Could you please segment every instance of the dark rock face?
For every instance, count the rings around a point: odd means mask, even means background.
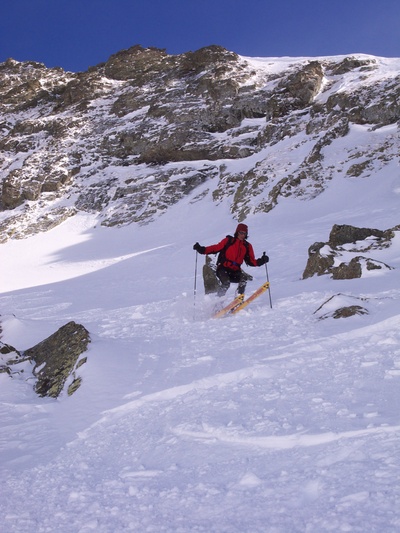
[[[283,90],[284,94],[288,95],[292,109],[303,109],[308,106],[311,105],[315,97],[321,89],[324,72],[322,65],[317,61],[312,61],[299,70],[288,76],[288,79],[282,80],[278,87]],[[284,111],[288,111],[288,105],[283,105],[278,114],[279,117]],[[280,99],[281,103],[288,100],[286,99]]]
[[[334,319],[343,318],[347,318],[351,316],[368,314],[367,310],[361,306],[357,305],[354,305],[346,307],[342,307],[336,310],[332,315]]]
[[[382,230],[367,228],[359,228],[349,225],[337,225],[335,224],[332,229],[329,236],[329,246],[336,247],[349,243],[355,243],[358,241],[362,241],[370,237],[374,237],[382,242],[390,240],[394,236],[392,230],[380,231]]]
[[[326,254],[321,253],[321,249],[327,245],[322,242],[318,242],[310,246],[308,252],[308,259],[306,267],[303,274],[303,279],[311,277],[316,274],[321,275],[325,274],[333,269],[335,253],[331,252]]]
[[[220,283],[216,275],[216,267],[209,256],[206,256],[205,261],[203,268],[202,275],[203,273],[203,278],[204,288],[205,294],[209,294],[216,293],[220,287]]]
[[[62,327],[52,335],[32,348],[22,352],[11,346],[0,341],[0,373],[6,373],[12,378],[18,378],[26,380],[32,379],[32,373],[36,379],[35,390],[39,396],[46,396],[57,398],[64,389],[66,383],[68,382],[67,391],[68,395],[72,395],[82,383],[82,379],[77,373],[78,368],[86,362],[86,357],[81,357],[88,347],[90,340],[89,334],[83,326],[71,321]],[[1,334],[1,321],[0,323],[0,336]]]
[[[126,49],[112,55],[104,65],[104,73],[109,78],[117,80],[133,80],[136,86],[142,86],[154,79],[155,76],[163,74],[167,70],[173,67],[175,63],[174,59],[163,50],[155,48],[144,48],[139,45]]]
[[[90,339],[88,331],[82,326],[71,321],[49,337],[35,346],[25,351],[23,355],[32,360],[35,364],[33,372],[37,379],[35,389],[39,396],[48,396],[56,398],[60,395],[68,378],[72,375],[72,383],[69,384],[68,390],[68,394],[72,394],[81,384],[81,378],[76,375],[76,371],[86,360],[86,358],[79,358],[87,349]]]
[[[268,212],[287,197],[311,200],[324,192],[326,185],[338,172],[353,180],[363,179],[383,168],[399,155],[396,135],[388,131],[372,145],[367,134],[364,143],[342,149],[333,166],[326,153],[350,132],[353,124],[366,125],[365,132],[400,120],[399,73],[382,69],[379,58],[352,56],[346,58],[294,59],[277,69],[272,62],[247,59],[216,45],[180,55],[168,55],[165,50],[135,46],[112,55],[106,62],[79,73],[68,73],[59,68],[47,69],[43,64],[32,62],[20,63],[11,59],[0,65],[0,179],[1,243],[10,238],[20,238],[48,229],[80,211],[96,212],[103,225],[147,224],[164,213],[166,209],[186,196],[196,196],[196,189],[208,182],[215,203],[228,202],[235,219],[243,220],[251,213]],[[242,159],[240,173],[234,162]]]
[[[369,252],[373,250],[386,248],[390,245],[396,231],[398,231],[398,227],[382,231],[377,229],[365,228],[359,228],[348,225],[334,225],[330,233],[329,240],[327,243],[320,242],[312,244],[308,251],[308,261],[302,277],[304,279],[317,275],[331,274],[333,279],[337,280],[342,279],[352,279],[362,277],[363,267],[367,270],[382,269],[392,269],[389,265],[373,259],[358,255],[359,252]],[[357,254],[347,263],[343,262],[335,266],[339,258],[344,250]]]
[[[362,274],[362,269],[361,265],[359,261],[360,257],[355,257],[357,258],[352,258],[348,264],[342,263],[337,267],[332,269],[332,279],[348,279],[361,278]]]

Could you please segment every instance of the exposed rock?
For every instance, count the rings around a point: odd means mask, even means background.
[[[338,280],[339,279],[351,279],[358,278],[362,277],[363,267],[368,271],[375,270],[379,270],[383,269],[392,270],[392,267],[382,262],[363,257],[364,256],[358,256],[351,259],[349,263],[341,263],[338,267],[334,267],[331,269],[332,275],[332,279]]]
[[[320,90],[321,89],[324,72],[321,63],[317,61],[312,61],[290,76],[279,84],[278,87],[284,89],[293,99],[293,104],[295,108],[301,109],[311,104],[313,100]]]
[[[20,216],[15,215],[0,223],[0,243],[6,242],[9,238],[18,239],[22,239],[38,233],[48,231],[55,227],[68,218],[75,215],[77,211],[77,208],[58,207],[42,214],[40,214],[40,205],[34,205],[25,208],[25,213],[29,215],[21,220]]]
[[[216,293],[221,285],[216,275],[216,267],[210,256],[206,256],[205,261],[202,272],[203,274],[203,278],[204,288],[205,294],[211,294]]]
[[[319,276],[330,272],[334,264],[335,253],[329,249],[325,243],[321,242],[317,242],[310,246],[308,250],[308,259],[306,267],[303,273],[303,279],[309,278],[316,274]],[[324,253],[320,252],[324,248]]]
[[[349,123],[347,118],[343,118],[330,128],[330,130],[319,139],[310,152],[305,161],[304,167],[309,166],[323,159],[323,149],[327,146],[331,144],[335,139],[346,136],[349,131]]]
[[[327,299],[314,313],[321,320],[329,318],[339,319],[340,318],[346,318],[357,315],[365,315],[370,313],[365,306],[366,299],[342,294],[337,294]],[[361,302],[364,304],[354,303],[355,301]]]
[[[2,182],[1,195],[1,207],[4,209],[14,209],[26,201],[35,201],[39,199],[43,193],[56,192],[60,192],[65,186],[71,182],[73,177],[76,173],[76,169],[54,171],[50,172],[45,166],[42,173],[33,177],[30,174],[28,180],[24,174],[34,162],[27,158],[23,167],[11,171]]]
[[[77,376],[76,371],[79,367],[87,358],[79,358],[87,349],[90,339],[88,331],[82,326],[72,321],[62,327],[52,335],[32,348],[25,351],[23,355],[29,358],[35,362],[33,372],[37,379],[35,390],[39,396],[48,396],[56,398],[60,395],[68,379],[72,379],[68,386],[68,395],[72,394],[81,384],[81,378]]]
[[[6,373],[10,375],[14,372],[13,365],[19,364],[23,359],[18,351],[12,346],[4,343],[0,341],[0,373]],[[0,331],[1,334],[1,328]]]
[[[351,177],[357,177],[363,175],[367,169],[370,169],[372,165],[372,161],[368,159],[367,160],[351,165],[347,171],[346,174]]]
[[[359,228],[349,225],[339,225],[335,224],[332,228],[329,237],[329,246],[336,247],[349,243],[354,243],[365,240],[370,237],[375,237],[381,241],[379,242],[387,241],[393,238],[394,235],[392,230],[380,231],[382,230],[367,228]]]
[[[166,51],[152,47],[148,48],[144,48],[139,45],[136,45],[128,49],[120,51],[110,57],[104,66],[104,72],[107,77],[117,80],[130,80],[134,81],[136,86],[141,86],[149,82],[153,81],[155,77],[165,73],[167,69],[173,67],[175,64],[173,57],[167,55]]]
[[[71,321],[45,340],[24,352],[20,352],[14,347],[0,341],[0,373],[6,373],[12,378],[19,378],[27,381],[31,379],[35,380],[35,390],[39,396],[47,396],[56,398],[61,394],[67,382],[67,394],[71,395],[81,386],[82,378],[77,373],[78,368],[87,361],[87,357],[80,357],[87,349],[90,339],[89,334],[84,327]]]
[[[368,70],[376,68],[376,61],[373,59],[361,59],[353,56],[349,56],[345,58],[339,64],[335,65],[332,69],[332,74],[337,75],[341,75],[354,70],[359,69]]]
[[[331,269],[332,274],[332,278],[337,280],[342,279],[349,279],[360,278],[362,274],[362,270],[361,265],[359,261],[359,257],[355,257],[357,258],[352,258],[348,264],[342,263],[337,267]]]
[[[0,110],[6,113],[23,111],[33,108],[49,101],[55,101],[61,89],[73,76],[59,68],[47,69],[44,64],[32,61],[21,63],[10,58],[4,63],[0,63]]]
[[[351,94],[344,92],[338,92],[331,95],[328,99],[326,105],[329,112],[339,111],[347,116],[351,122],[358,124],[376,124],[381,126],[396,123],[400,117],[400,105],[399,101],[400,91],[400,75],[396,78],[387,83],[383,82],[369,85],[359,88]],[[386,98],[382,99],[379,95],[383,89],[383,85],[388,92]]]
[[[390,246],[398,227],[382,231],[377,229],[365,228],[359,228],[348,225],[336,225],[335,223],[330,233],[328,243],[318,242],[309,247],[307,264],[302,277],[305,279],[316,275],[332,274],[332,280],[361,278],[363,273],[363,267],[368,271],[382,269],[390,270],[393,268],[382,262],[358,254],[386,248]],[[340,257],[344,251],[348,254],[349,252],[356,255],[348,262],[339,262]]]
[[[351,305],[353,306],[344,307],[337,309],[332,315],[333,319],[343,318],[347,318],[351,316],[358,315],[363,315],[368,314],[367,310],[361,306],[357,305]]]

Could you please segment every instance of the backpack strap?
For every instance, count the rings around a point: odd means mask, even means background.
[[[217,265],[219,265],[225,262],[226,258],[226,250],[234,243],[235,239],[236,238],[230,235],[226,235],[226,237],[228,240],[228,241],[220,252],[217,258]]]

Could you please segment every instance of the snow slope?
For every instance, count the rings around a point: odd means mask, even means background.
[[[82,368],[83,385],[72,397],[62,396],[57,400],[38,398],[33,392],[28,369],[16,380],[0,373],[1,532],[10,533],[216,532],[220,533],[357,532],[394,532],[400,530],[400,414],[400,237],[396,236],[390,249],[371,252],[371,256],[395,268],[357,280],[335,281],[325,276],[301,280],[310,244],[327,240],[333,223],[387,229],[399,223],[399,172],[395,164],[384,173],[362,180],[333,179],[327,191],[311,202],[287,199],[266,215],[262,213],[247,220],[256,256],[267,250],[273,309],[266,294],[233,318],[210,320],[213,298],[203,296],[201,275],[202,257],[197,264],[197,291],[194,295],[195,256],[192,243],[212,244],[236,229],[226,204],[215,206],[210,197],[200,202],[182,201],[154,223],[146,227],[102,228],[93,216],[78,215],[47,233],[1,245],[0,308],[4,341],[22,351],[40,341],[71,319],[83,324],[92,334],[87,363]],[[370,314],[343,319],[319,319],[318,308],[334,294],[339,305],[361,297]],[[249,293],[265,280],[265,267],[250,270],[255,279],[248,286]]]

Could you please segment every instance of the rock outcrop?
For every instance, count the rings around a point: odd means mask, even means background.
[[[328,242],[317,242],[310,246],[308,252],[308,261],[302,277],[304,279],[317,275],[331,274],[332,280],[361,278],[363,271],[386,269],[390,270],[392,267],[378,260],[360,255],[359,252],[368,253],[390,246],[396,231],[400,231],[400,225],[384,231],[376,229],[366,228],[359,228],[349,225],[334,225],[330,233]],[[340,262],[340,258],[344,253],[354,255],[349,261]]]
[[[48,338],[22,353],[12,346],[0,342],[0,372],[6,373],[11,377],[19,377],[25,380],[35,380],[34,388],[38,395],[56,398],[65,390],[70,396],[81,386],[82,380],[77,371],[88,359],[83,355],[87,350],[90,340],[89,332],[81,325],[71,321],[63,326]]]
[[[81,379],[76,372],[79,367],[86,361],[85,357],[79,358],[87,349],[90,339],[88,331],[82,326],[71,321],[49,337],[35,346],[25,351],[23,355],[33,361],[35,365],[33,369],[33,373],[37,378],[35,389],[39,396],[48,396],[57,398],[62,391],[68,378],[72,377],[72,381],[68,385],[68,395],[72,394],[81,384]]]

